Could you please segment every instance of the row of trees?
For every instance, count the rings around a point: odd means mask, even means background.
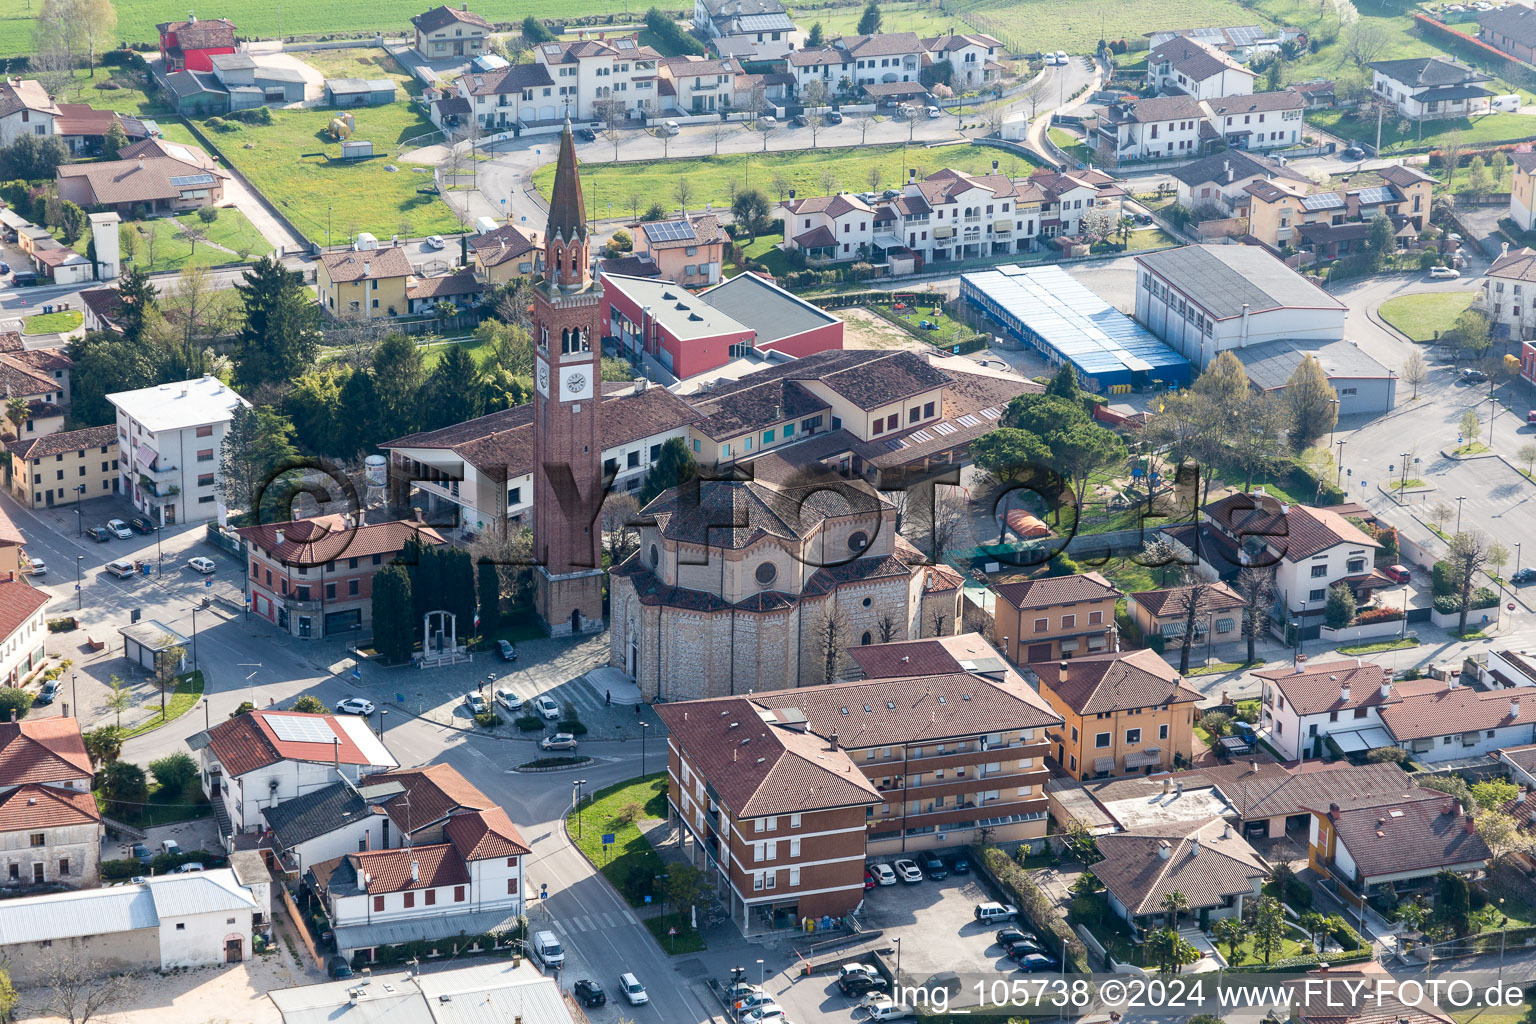
[[[493,634],[500,626],[500,591],[496,565],[484,560],[477,568],[470,552],[462,548],[441,546],[412,537],[397,560],[375,572],[372,584],[372,613],[376,647],[388,661],[398,663],[409,659],[427,612],[444,610],[456,615],[456,631],[461,638]],[[479,630],[474,626],[477,609],[479,613]]]

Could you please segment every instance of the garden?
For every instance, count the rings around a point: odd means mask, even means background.
[[[66,333],[80,327],[84,321],[84,313],[78,310],[63,310],[50,313],[39,314],[26,318],[23,325],[23,333],[29,335],[56,333]]]
[[[873,303],[867,306],[879,316],[902,326],[911,333],[934,346],[947,349],[954,345],[971,341],[978,334],[974,329],[945,313],[942,297],[921,302],[916,294],[893,293],[891,303]]]
[[[667,815],[667,776],[664,771],[601,789],[583,798],[579,808],[571,811],[566,817],[567,830],[572,841],[608,879],[632,907],[645,906],[646,896],[656,896],[656,879],[666,871],[665,865],[637,826],[641,820],[663,818]],[[614,834],[614,842],[606,848],[602,842],[603,834]]]

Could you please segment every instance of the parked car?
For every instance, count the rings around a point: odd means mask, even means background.
[[[338,702],[335,707],[338,714],[371,715],[375,709],[374,703],[366,699],[358,697],[348,697]]]
[[[803,113],[797,115],[792,119],[792,123],[798,127],[805,127],[809,126],[810,122],[809,116]]]
[[[34,287],[43,283],[44,279],[41,275],[34,272],[23,272],[14,274],[12,278],[12,284],[16,287]]]
[[[597,136],[594,130],[589,127],[583,127],[575,130],[574,134],[577,139],[584,142],[591,142],[596,141]]]
[[[926,116],[930,119],[937,119],[943,116],[943,110],[936,106],[927,106],[925,109]]]
[[[958,853],[951,858],[950,869],[953,874],[960,875],[966,875],[970,873],[970,867],[968,855],[964,853]]]
[[[496,702],[508,710],[514,712],[519,711],[523,706],[522,700],[510,689],[504,687],[496,689],[494,695]]]
[[[1381,570],[1382,574],[1394,582],[1400,584],[1407,583],[1411,577],[1411,570],[1406,566],[1399,564],[1393,564]]]
[[[868,866],[880,886],[894,885],[897,881],[897,876],[889,864],[881,863],[876,863]]]
[[[1350,160],[1360,160],[1364,159],[1366,154],[1363,149],[1358,146],[1352,145],[1345,148],[1342,152],[1344,158]]]
[[[631,1005],[640,1005],[648,1002],[648,995],[644,988],[633,973],[626,972],[620,975],[619,980],[620,986]]]
[[[678,134],[680,130],[679,124],[672,120],[664,120],[658,126],[658,133],[667,136],[674,136]]]
[[[603,1006],[606,1002],[606,994],[601,985],[589,979],[580,979],[574,985],[573,992],[585,1007]]]
[[[132,531],[125,522],[119,519],[111,519],[106,524],[106,528],[115,536],[119,539],[131,539],[133,535]]]
[[[775,998],[760,989],[756,989],[736,1001],[734,1008],[738,1011],[743,1013],[751,1011],[767,1005],[778,1005]]]
[[[497,642],[498,654],[503,661],[511,662],[517,660],[517,652],[515,646],[510,642],[504,639]]]
[[[1056,63],[1061,66],[1067,66],[1070,62],[1068,55],[1064,51],[1059,50],[1055,53]]]
[[[1135,223],[1142,226],[1151,225],[1154,221],[1153,217],[1147,213],[1137,213],[1133,215]]]
[[[878,973],[873,966],[859,962],[850,962],[839,966],[838,977],[839,981],[851,976],[858,975],[866,977],[877,977]]]
[[[1459,271],[1451,267],[1436,266],[1429,269],[1429,277],[1434,280],[1445,279],[1456,279],[1460,277]]]
[[[0,261],[0,278],[11,273],[11,266],[7,263],[3,261]]]
[[[137,515],[132,517],[128,520],[128,524],[132,529],[141,534],[150,534],[155,532],[155,525],[150,519],[142,515]]]
[[[39,576],[47,574],[47,567],[45,561],[41,559],[32,559],[25,570],[26,575]]]
[[[757,120],[760,125],[773,126],[777,124],[777,118],[771,114],[759,114]]]
[[[976,906],[973,911],[975,919],[980,922],[991,922],[1007,920],[1016,918],[1018,912],[1014,906],[1001,904],[996,902],[986,902]]]
[[[58,682],[54,680],[50,680],[43,683],[35,700],[38,705],[51,705],[56,699],[58,694],[59,686]]]
[[[552,721],[560,719],[561,711],[559,704],[547,695],[540,695],[533,701],[539,713],[544,719]]]
[[[1048,952],[1035,936],[1027,936],[1006,945],[1006,954],[1016,960],[1027,954],[1036,953],[1044,954]]]
[[[864,887],[865,891],[875,888],[877,883],[873,875],[867,867],[864,873]]]
[[[105,543],[111,541],[112,535],[105,527],[97,526],[93,526],[85,531],[86,535],[99,543]]]
[[[852,974],[838,980],[839,989],[846,996],[857,998],[872,992],[885,992],[889,990],[889,983],[882,977],[875,975]]]
[[[327,972],[332,979],[344,979],[353,977],[353,971],[347,958],[340,955],[332,955],[327,962]]]
[[[1033,940],[1035,936],[1016,927],[1007,927],[995,932],[995,941],[1006,948],[1017,942],[1028,939]]]
[[[133,562],[125,560],[114,560],[106,563],[105,568],[107,572],[119,578],[127,578],[133,576],[136,570]]]
[[[429,249],[436,250],[440,250],[444,249],[446,244],[444,239],[439,235],[432,235],[424,239],[424,246]]]
[[[540,743],[540,748],[544,750],[564,750],[575,751],[577,747],[577,741],[571,733],[561,732],[544,738]]]
[[[465,694],[464,701],[465,705],[469,708],[472,714],[477,715],[485,713],[489,710],[488,702],[478,692],[472,691]]]
[[[784,1009],[776,1003],[768,1003],[742,1015],[741,1020],[749,1024],[789,1024]]]
[[[913,1015],[914,1011],[910,1006],[898,1004],[888,998],[881,998],[867,1004],[868,1020],[875,1021],[883,1021],[901,1018]]]
[[[1057,62],[1056,59],[1055,54],[1050,52],[1043,53],[1043,63],[1048,66],[1055,66]]]
[[[726,989],[726,999],[734,1004],[762,991],[761,987],[753,984],[738,981]]]
[[[153,855],[145,844],[141,843],[135,843],[132,848],[133,857],[141,863],[147,863],[153,859]]]
[[[932,880],[942,880],[948,876],[948,864],[936,853],[930,852],[919,856],[919,864],[925,876]]]
[[[1059,966],[1058,962],[1051,956],[1038,953],[1029,953],[1019,958],[1018,971],[1028,973],[1051,971],[1057,970]]]
[[[897,875],[905,884],[917,884],[923,882],[923,875],[916,863],[909,859],[903,858],[895,861],[892,866]]]
[[[1462,369],[1460,373],[1460,380],[1464,383],[1482,383],[1488,380],[1487,374],[1480,370],[1470,367]]]
[[[1517,586],[1524,585],[1529,583],[1536,582],[1536,568],[1526,567],[1517,571],[1510,576],[1511,583]]]
[[[175,873],[193,873],[205,871],[205,866],[200,862],[188,862],[177,866],[174,870]]]
[[[824,116],[825,122],[830,125],[838,125],[843,123],[844,117],[840,112],[834,110],[827,112]]]
[[[213,574],[216,570],[216,564],[209,558],[202,556],[196,556],[188,560],[187,566],[197,572],[203,574]]]

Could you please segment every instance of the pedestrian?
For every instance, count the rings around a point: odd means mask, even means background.
[[[634,711],[637,718],[640,714],[640,705],[638,702],[634,707]]]
[[[605,691],[605,706],[611,706],[611,691]]]

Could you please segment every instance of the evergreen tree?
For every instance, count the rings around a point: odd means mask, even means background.
[[[145,270],[135,266],[125,271],[120,280],[118,295],[120,305],[117,319],[124,336],[136,342],[142,335],[145,318],[151,308],[157,307],[159,294]]]
[[[1083,393],[1079,385],[1075,370],[1070,364],[1064,363],[1058,370],[1051,383],[1047,386],[1045,394],[1057,396],[1079,404],[1083,402]]]
[[[102,158],[108,161],[118,160],[121,149],[129,146],[129,140],[125,130],[119,120],[115,118],[103,137]]]
[[[391,334],[375,351],[373,361],[373,378],[382,438],[393,438],[414,432],[419,429],[423,390],[426,377],[419,348],[412,339],[402,334]]]
[[[407,567],[411,581],[413,602],[412,609],[415,621],[420,622],[426,614],[432,611],[447,608],[444,597],[442,560],[440,550],[436,545],[414,538],[402,549],[401,560]]]
[[[318,311],[303,288],[301,274],[286,269],[279,261],[265,256],[246,272],[244,283],[233,284],[244,307],[244,326],[236,342],[234,358],[236,384],[250,393],[265,384],[286,384],[315,363],[319,345]]]
[[[500,580],[496,565],[485,559],[476,565],[478,609],[480,618],[479,635],[484,636],[493,636],[500,628],[501,617],[500,604]]]
[[[267,511],[273,510],[273,502],[284,498],[268,485],[290,464],[297,454],[291,440],[293,429],[289,421],[274,410],[264,407],[248,408],[239,405],[235,410],[221,447],[216,491],[228,510],[243,513],[246,519],[255,519],[255,502],[260,500]],[[289,519],[285,508],[263,518],[279,521]]]
[[[458,423],[481,415],[484,411],[486,396],[483,375],[474,357],[461,345],[451,345],[427,378],[426,389],[427,396],[426,429],[433,429]]]
[[[340,393],[338,432],[340,436],[341,452],[348,453],[371,449],[378,440],[399,436],[399,434],[385,434],[381,420],[373,374],[370,370],[364,368],[352,371],[342,385]]]
[[[857,35],[871,35],[879,32],[882,24],[882,15],[876,0],[870,0],[863,11],[857,26]]]
[[[670,438],[662,446],[659,458],[649,471],[641,488],[638,499],[642,507],[667,489],[697,477],[698,465],[682,438]]]
[[[1322,436],[1333,428],[1337,421],[1337,394],[1328,380],[1325,370],[1314,356],[1307,354],[1290,376],[1283,394],[1290,413],[1292,445],[1298,453],[1315,445]]]
[[[473,620],[476,607],[476,589],[475,568],[469,552],[463,548],[452,547],[441,549],[439,560],[443,592],[442,607],[451,612],[457,617],[457,628],[459,636],[468,637],[473,631]]]
[[[819,47],[823,45],[824,41],[824,31],[820,22],[813,23],[806,40],[805,46],[809,48]]]
[[[284,407],[293,423],[297,441],[305,450],[332,456],[349,454],[342,443],[341,403],[343,387],[351,371],[333,364],[314,369],[295,379],[293,388],[284,401]]]
[[[388,663],[402,663],[408,661],[415,641],[418,618],[412,617],[413,599],[411,578],[405,566],[400,564],[392,564],[375,571],[372,581],[371,608],[375,647]]]
[[[1387,258],[1396,251],[1396,232],[1391,219],[1385,214],[1379,213],[1369,222],[1368,248],[1372,255],[1372,261],[1376,268],[1383,266]]]

